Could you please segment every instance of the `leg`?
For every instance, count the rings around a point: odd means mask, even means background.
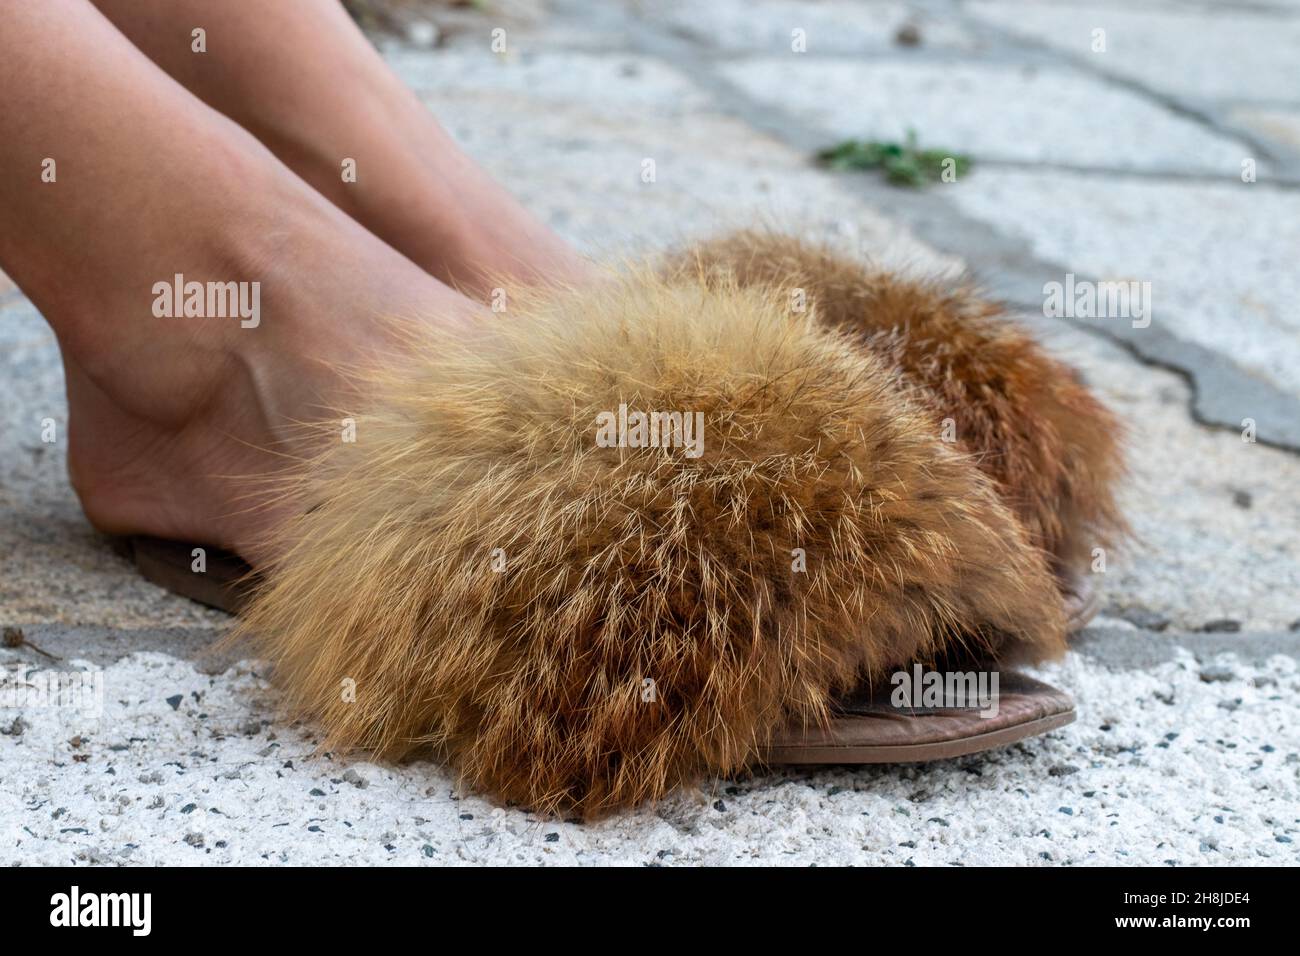
[[[488,277],[579,279],[587,267],[574,250],[526,211],[456,146],[419,100],[391,72],[338,3],[319,0],[222,0],[94,0],[97,6],[147,55],[204,101],[248,129],[303,178],[358,221],[441,280],[484,294]],[[201,25],[207,32],[207,53],[191,52],[191,31]],[[349,156],[357,161],[357,182],[343,182],[340,163]]]
[[[195,99],[147,60],[85,0],[47,0],[40,4],[6,4],[0,14],[0,85],[7,101],[42,106],[0,114],[0,265],[32,299],[57,333],[65,364],[70,411],[69,468],[91,522],[108,532],[153,534],[226,546],[259,561],[268,515],[249,511],[248,493],[228,477],[267,474],[288,454],[304,453],[292,422],[321,417],[322,408],[344,401],[333,365],[358,362],[383,343],[371,315],[434,314],[442,321],[469,321],[476,308],[352,221],[284,167],[248,133]],[[262,321],[248,329],[236,318],[156,318],[154,286],[180,273],[196,281],[260,281]],[[41,180],[46,159],[54,160],[54,182]]]

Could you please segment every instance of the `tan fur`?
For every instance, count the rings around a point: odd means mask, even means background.
[[[592,815],[660,797],[673,787],[744,766],[774,731],[792,721],[823,721],[836,693],[909,662],[954,654],[1050,656],[1062,650],[1064,622],[1046,564],[984,474],[937,435],[931,416],[888,362],[798,318],[762,289],[637,274],[587,291],[512,297],[510,312],[479,340],[431,331],[403,367],[370,387],[380,397],[357,421],[356,444],[331,443],[301,493],[316,506],[286,529],[287,550],[244,618],[241,633],[259,642],[295,713],[321,723],[330,747],[359,748],[393,759],[432,747],[450,761],[469,786],[536,809]],[[596,447],[596,416],[622,403],[635,410],[704,412],[704,454],[693,460],[678,449]],[[791,570],[796,547],[806,551],[807,573]],[[504,552],[505,571],[493,571],[493,549]]]
[[[1125,527],[1112,492],[1122,472],[1121,424],[1088,390],[1074,370],[1048,355],[1024,330],[1007,321],[1001,306],[980,297],[969,283],[920,280],[858,264],[821,246],[778,235],[751,230],[705,243],[670,262],[668,274],[724,277],[743,286],[765,286],[788,307],[792,289],[802,288],[821,322],[846,333],[895,366],[924,389],[936,423],[953,418],[959,443],[970,451],[1027,528],[1034,543],[1055,557],[1061,570],[1085,567],[1093,547],[1115,545]]]

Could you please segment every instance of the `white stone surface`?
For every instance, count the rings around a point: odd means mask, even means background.
[[[1097,580],[1107,604],[1163,621],[1175,630],[1195,631],[1214,621],[1231,620],[1241,625],[1244,640],[1250,631],[1286,630],[1300,623],[1300,498],[1300,459],[1284,451],[1242,442],[1238,433],[1205,428],[1190,421],[1187,410],[1191,396],[1187,382],[1175,372],[1137,365],[1120,347],[1032,316],[1025,320],[1040,330],[1053,351],[1077,367],[1124,423],[1126,453],[1130,471],[1120,500],[1135,534],[1117,553],[1107,555],[1107,572]]]
[[[916,130],[922,147],[947,149],[972,155],[976,159],[1149,170],[1190,169],[1225,175],[1235,173],[1247,149],[1128,92],[1066,67],[1048,69],[1002,64],[846,61],[833,62],[784,57],[741,60],[720,66],[720,72],[750,95],[827,130],[828,143],[845,138],[901,140],[910,128]]]
[[[1156,182],[1092,174],[1028,171],[983,170],[947,193],[961,209],[1005,231],[1028,239],[1037,257],[1064,264],[1093,279],[1150,281],[1155,323],[1224,355],[1293,394],[1300,394],[1300,268],[1300,193],[1227,177],[1220,183]]]
[[[1231,122],[1283,145],[1294,153],[1300,154],[1300,109],[1287,109],[1260,107],[1240,107],[1229,112],[1228,118]],[[1300,171],[1292,167],[1289,171],[1294,178]]]
[[[950,16],[941,11],[918,9],[918,5],[892,2],[850,2],[846,0],[717,0],[702,4],[696,0],[663,0],[642,6],[642,16],[666,25],[708,46],[723,50],[811,57],[899,49],[896,39],[899,29],[908,24],[918,29],[921,48],[971,49],[978,43]],[[794,52],[802,40],[803,53]]]
[[[1181,97],[1210,100],[1295,101],[1300,97],[1296,53],[1300,46],[1300,10],[1293,6],[1269,10],[1258,7],[1227,9],[1185,4],[1157,4],[1050,2],[1046,3],[973,0],[964,7],[988,23],[1086,61],[1096,68]],[[1093,30],[1105,30],[1106,52],[1093,52]]]
[[[456,51],[417,68],[398,60],[399,71],[469,152],[531,208],[600,260],[669,247],[699,236],[761,223],[783,230],[845,240],[889,263],[947,269],[955,262],[917,241],[906,228],[885,219],[810,164],[807,158],[735,119],[711,112],[709,100],[690,90],[680,73],[636,57],[617,57],[618,67],[593,65],[594,58],[579,54],[566,58],[590,83],[563,76],[560,66],[542,69],[500,63],[490,66],[493,85],[478,82],[483,58],[475,52]],[[653,182],[645,178],[647,160],[653,162]]]
[[[926,765],[782,771],[735,781],[711,781],[702,791],[590,825],[543,819],[457,792],[448,772],[433,765],[379,766],[314,755],[311,736],[273,720],[272,699],[254,670],[241,665],[213,678],[162,654],[136,654],[104,669],[104,711],[98,720],[68,709],[28,708],[21,734],[0,734],[0,864],[479,865],[483,864],[776,865],[890,864],[1045,865],[1296,864],[1300,825],[1296,812],[1300,766],[1300,676],[1293,658],[1277,656],[1258,668],[1226,658],[1199,665],[1188,655],[1144,673],[1105,671],[1070,659],[1045,674],[1079,700],[1079,721],[1050,735],[989,753]],[[27,672],[14,651],[0,651],[4,676]],[[0,729],[12,730],[12,712],[0,711]]]

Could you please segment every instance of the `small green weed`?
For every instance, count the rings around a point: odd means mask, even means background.
[[[905,143],[882,141],[847,140],[817,153],[818,160],[831,169],[844,170],[883,169],[888,181],[896,185],[920,188],[928,183],[945,180],[945,170],[951,170],[948,179],[960,177],[971,167],[970,157],[939,149],[918,150],[915,132],[909,129]]]

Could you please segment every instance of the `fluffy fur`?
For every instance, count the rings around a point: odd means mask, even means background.
[[[1044,657],[1062,650],[1064,621],[1045,560],[985,474],[938,436],[929,410],[892,364],[796,315],[763,288],[681,273],[671,280],[640,273],[587,291],[513,298],[509,315],[472,342],[435,331],[411,350],[410,365],[367,387],[378,399],[357,421],[356,444],[331,443],[300,493],[315,506],[286,528],[286,551],[246,614],[241,628],[272,661],[290,707],[323,726],[329,747],[360,748],[392,759],[430,748],[444,755],[469,786],[539,810],[592,815],[658,798],[677,785],[742,768],[778,727],[824,720],[836,694],[908,662],[955,654]],[[704,454],[689,459],[681,449],[597,447],[596,417],[622,404],[634,410],[704,412]],[[806,572],[794,571],[795,548],[806,552]],[[925,308],[944,308],[936,292]]]
[[[1112,492],[1122,472],[1121,423],[1088,391],[1075,370],[1049,356],[1025,331],[1006,320],[1002,307],[979,296],[969,283],[913,279],[883,269],[871,269],[820,246],[777,235],[752,230],[709,242],[671,260],[666,271],[670,277],[684,275],[765,288],[789,307],[793,289],[804,289],[808,307],[825,326],[844,332],[897,368],[919,388],[937,423],[951,417],[959,444],[971,453],[1028,530],[1032,542],[1054,557],[1057,571],[1064,573],[1085,566],[1093,547],[1114,545],[1126,530]]]

